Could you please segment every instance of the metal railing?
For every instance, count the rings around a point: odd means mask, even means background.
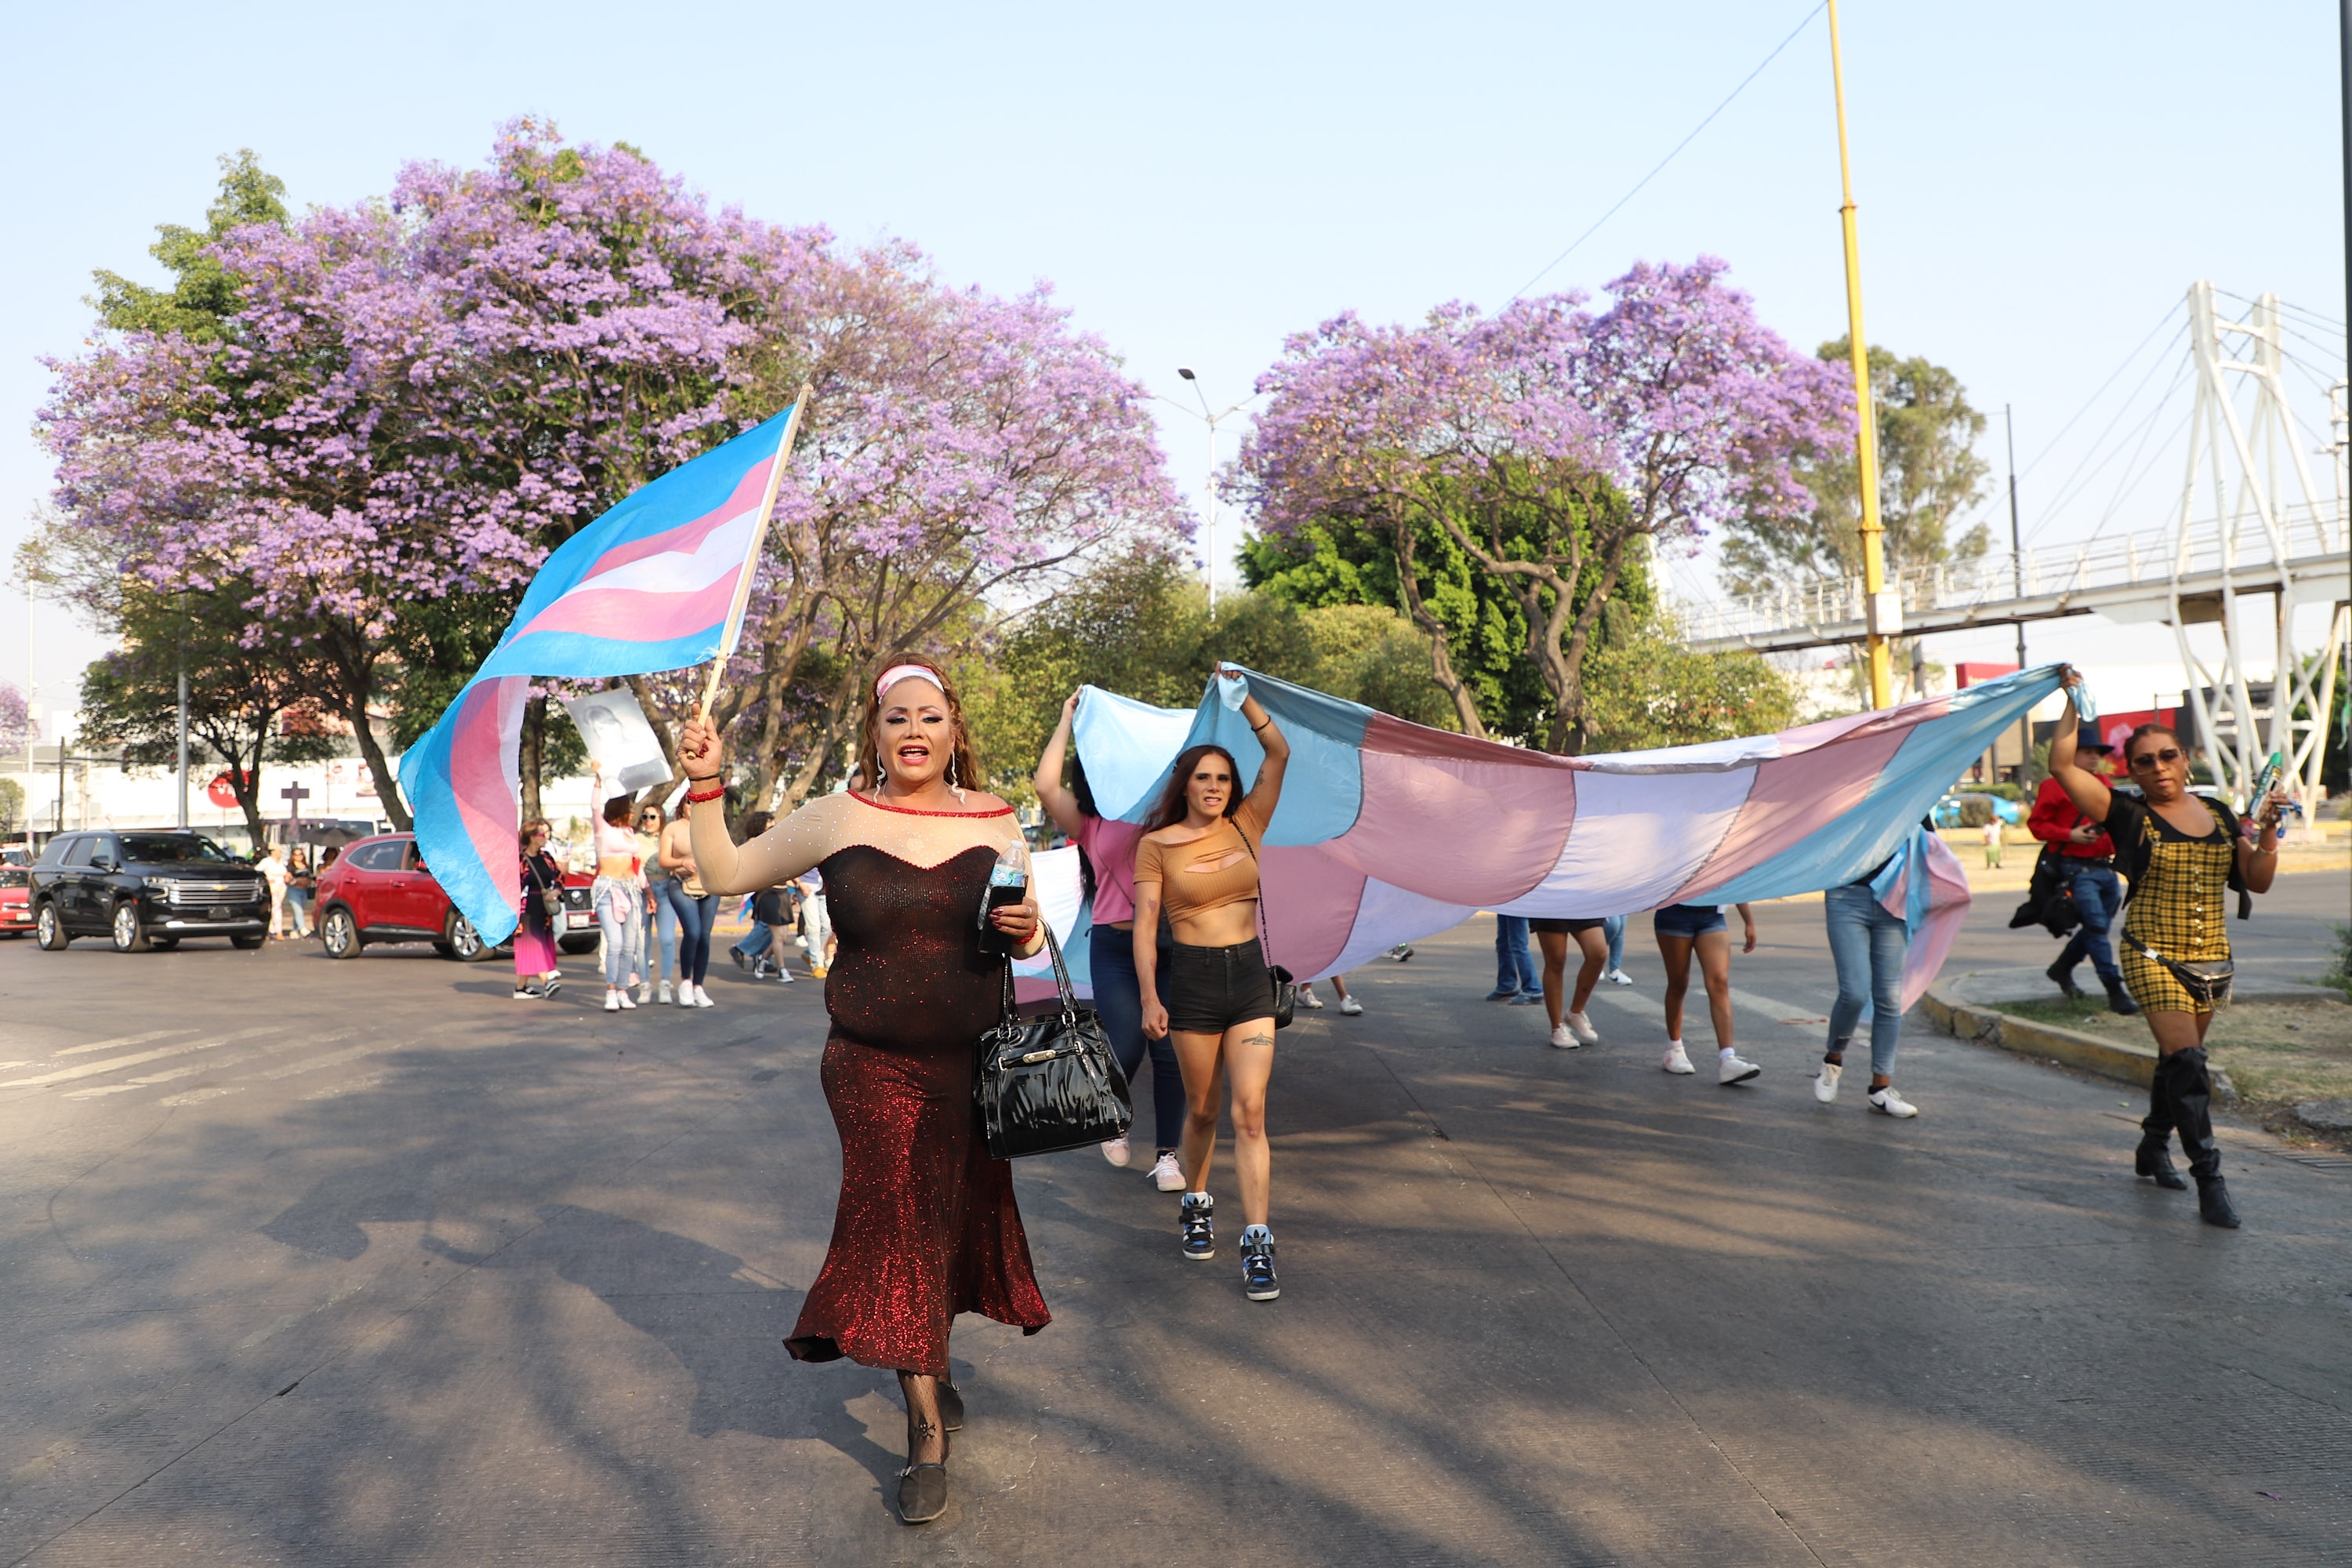
[[[2215,521],[2193,524],[2184,538],[2173,528],[2026,550],[2021,557],[1993,551],[1972,562],[1911,567],[1895,574],[1887,585],[1899,594],[1906,624],[1937,612],[1961,612],[2016,602],[2078,595],[2091,590],[2161,585],[2173,579],[2230,570],[2266,570],[2276,564],[2269,539],[2257,520],[2242,517],[2227,528]],[[1677,603],[1684,638],[1692,642],[1768,637],[1813,626],[1859,623],[1864,616],[1862,578],[1800,583],[1718,601]],[[2337,508],[2304,505],[2280,511],[2288,563],[2345,552],[2347,532]]]

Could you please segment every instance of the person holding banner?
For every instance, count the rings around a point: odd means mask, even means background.
[[[1221,745],[1193,745],[1180,754],[1136,850],[1134,953],[1148,1036],[1172,1035],[1189,1100],[1181,1152],[1185,1185],[1179,1210],[1181,1248],[1186,1259],[1205,1260],[1214,1257],[1213,1200],[1206,1189],[1218,1126],[1220,1089],[1229,1083],[1236,1174],[1245,1223],[1240,1242],[1245,1297],[1268,1301],[1279,1297],[1270,1226],[1270,1152],[1265,1128],[1265,1099],[1275,1055],[1275,984],[1260,937],[1261,874],[1257,853],[1277,805],[1290,749],[1279,728],[1254,695],[1239,710],[1265,753],[1251,789],[1243,795],[1236,761]],[[1168,1003],[1159,1000],[1157,931],[1164,907],[1173,937]],[[1222,680],[1244,679],[1237,667],[1220,665]]]
[[[1051,1320],[1034,1279],[1007,1162],[991,1160],[977,1124],[972,1089],[978,1038],[999,1020],[1005,960],[981,951],[981,917],[1000,852],[1025,847],[1011,805],[978,788],[979,771],[953,686],[931,661],[896,658],[869,688],[857,758],[873,786],[817,797],[742,846],[734,844],[724,816],[724,762],[719,735],[700,718],[684,724],[679,741],[694,865],[711,893],[740,893],[775,886],[821,865],[838,951],[824,990],[831,1020],[821,1079],[842,1143],[842,1184],[828,1252],[786,1346],[797,1360],[844,1358],[897,1371],[907,1405],[908,1456],[897,1489],[900,1518],[909,1525],[935,1519],[946,1509],[949,1433],[961,1426],[962,1401],[950,1381],[949,1335],[956,1314],[972,1310],[1034,1334]],[[1033,891],[988,917],[1024,957],[1043,951],[1046,940]]]
[[[2242,1225],[2227,1192],[2210,1114],[2211,1085],[2204,1042],[2216,1010],[2227,1005],[2233,963],[2225,924],[2225,892],[2237,892],[2241,920],[2251,912],[2251,895],[2268,892],[2277,872],[2279,820],[2291,797],[2277,792],[2249,806],[2258,814],[2250,825],[2221,803],[2189,793],[2189,758],[2178,735],[2167,726],[2149,722],[2132,731],[2123,748],[2129,774],[2142,790],[2137,799],[2119,793],[2078,763],[2077,727],[2063,723],[2049,748],[2049,773],[2075,806],[2111,840],[2128,890],[2123,902],[2121,974],[2152,1033],[2158,1054],[2135,1162],[2137,1175],[2176,1191],[2186,1186],[2168,1158],[2169,1137],[2177,1131],[2198,1187],[2200,1218],[2226,1229]],[[2071,696],[2082,682],[2080,673],[2069,666],[2060,679]]]
[[[1149,1037],[1143,1029],[1140,984],[1135,965],[1133,865],[1141,826],[1098,815],[1082,761],[1074,766],[1071,784],[1066,788],[1061,779],[1080,694],[1073,691],[1031,781],[1050,818],[1080,847],[1083,886],[1092,911],[1089,959],[1095,1005],[1122,1071],[1132,1083],[1148,1052],[1151,1061],[1156,1154],[1147,1176],[1160,1192],[1182,1191],[1185,1180],[1178,1160],[1185,1110],[1185,1094],[1173,1045],[1165,1034]],[[1129,1141],[1124,1137],[1101,1147],[1110,1164],[1123,1167],[1129,1163]],[[1159,1000],[1165,1004],[1169,947],[1158,942]]]

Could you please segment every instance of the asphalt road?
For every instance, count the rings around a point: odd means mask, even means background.
[[[953,1346],[971,1418],[954,1448],[951,1511],[917,1531],[888,1512],[901,1419],[887,1373],[790,1363],[781,1346],[829,1235],[838,1153],[816,1083],[820,991],[713,976],[718,1009],[601,1014],[584,960],[555,1003],[510,1003],[508,971],[385,950],[338,964],[308,949],[122,956],[82,941],[62,955],[0,945],[0,1564],[1128,1563],[2307,1563],[2352,1562],[2352,1174],[2297,1163],[2249,1128],[2228,1135],[2242,1232],[2200,1226],[2192,1200],[2131,1181],[2131,1095],[1911,1026],[1897,1079],[1923,1113],[1906,1124],[1811,1097],[1818,1024],[1832,988],[1816,903],[1763,908],[1764,946],[1734,963],[1741,1048],[1767,1069],[1748,1089],[1659,1073],[1656,956],[1637,917],[1627,989],[1606,992],[1599,1048],[1550,1050],[1538,1010],[1489,1006],[1491,921],[1475,921],[1352,977],[1366,1015],[1312,1014],[1285,1037],[1271,1100],[1283,1299],[1245,1302],[1230,1250],[1205,1268],[1178,1258],[1171,1201],[1088,1152],[1023,1163],[1019,1193],[1055,1324],[1034,1339],[967,1318]],[[2352,878],[2289,877],[2239,935],[2242,963],[2315,973]],[[1988,898],[1960,943],[1958,968],[2045,963],[2048,939],[2000,929],[2011,899]]]

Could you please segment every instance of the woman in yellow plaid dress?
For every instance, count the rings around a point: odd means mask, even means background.
[[[2268,891],[2277,870],[2277,825],[2286,796],[2275,793],[2260,805],[2254,830],[2189,792],[2189,761],[2176,733],[2161,724],[2141,725],[2123,748],[2131,776],[2143,792],[2137,800],[2113,793],[2100,778],[2076,765],[2077,727],[2063,721],[2050,746],[2050,773],[2085,817],[2105,825],[2121,862],[2145,859],[2130,888],[2118,957],[2125,983],[2152,1031],[2159,1054],[2136,1162],[2136,1173],[2168,1189],[2187,1186],[2168,1157],[2169,1135],[2177,1131],[2198,1185],[2201,1218],[2234,1229],[2240,1222],[2228,1196],[2210,1120],[2210,1079],[2203,1043],[2216,1006],[2227,1001],[2228,980],[2200,983],[2192,967],[2229,960],[2224,893],[2234,887],[2257,894]],[[2069,667],[2062,681],[2070,689],[2081,683],[2080,674]]]

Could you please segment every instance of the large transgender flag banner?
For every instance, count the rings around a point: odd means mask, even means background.
[[[1263,863],[1272,959],[1304,980],[1346,971],[1402,942],[1446,930],[1479,909],[1531,916],[1593,919],[1683,903],[1728,904],[1819,891],[1874,873],[1874,892],[1913,930],[1904,1002],[1911,1005],[1937,973],[1966,913],[1968,887],[1958,858],[1920,820],[1994,738],[2059,686],[2054,664],[1926,700],[1757,737],[1664,750],[1565,758],[1421,727],[1254,672],[1246,683],[1287,737],[1293,752]],[[1238,710],[1238,683],[1224,683],[1191,713],[1155,708],[1088,688],[1076,717],[1075,736],[1097,804],[1108,815],[1140,822],[1163,787],[1176,754],[1192,743],[1221,743],[1252,780],[1264,756]],[[1085,954],[1074,849],[1038,858],[1040,900],[1075,964]]]
[[[501,942],[516,928],[520,890],[517,834],[520,807],[518,752],[523,710],[533,677],[591,679],[688,668],[730,654],[793,426],[797,404],[731,441],[659,477],[611,509],[549,555],[499,643],[433,729],[404,753],[400,772],[421,854],[438,882],[486,942]]]

